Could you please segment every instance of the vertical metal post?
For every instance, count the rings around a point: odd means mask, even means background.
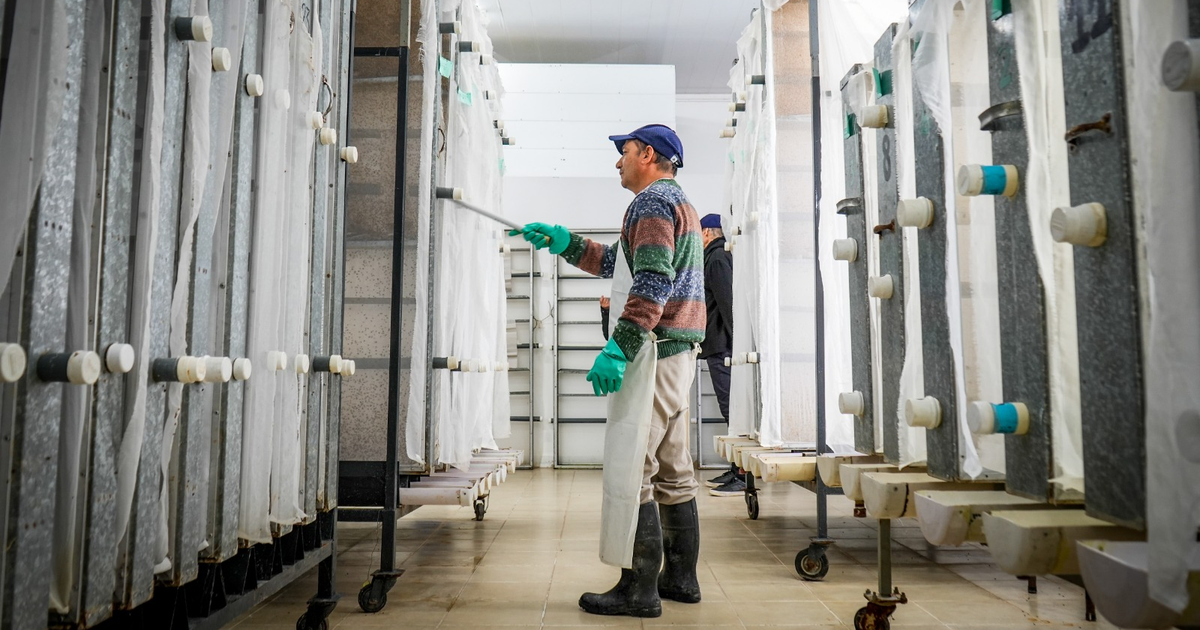
[[[398,435],[400,400],[399,376],[402,351],[403,279],[404,250],[406,141],[411,5],[409,0],[402,0],[401,8],[397,87],[396,174],[394,185],[394,220],[392,265],[391,330],[390,338],[386,464],[385,469],[385,490],[383,514],[381,571],[389,572],[395,569],[395,524],[397,516]]]
[[[537,303],[537,286],[541,278],[537,271],[537,251],[530,243],[529,247],[530,265],[529,334],[530,343],[528,377],[529,384],[528,409],[529,418],[528,427],[529,432],[528,443],[528,466],[531,470],[536,466],[535,433],[537,413],[535,412],[536,398],[536,354],[538,347],[536,340],[536,334],[538,330],[538,321],[535,314]]]
[[[892,583],[891,540],[891,524],[890,519],[879,519],[878,524],[878,561],[879,585],[878,595],[887,596],[891,594],[893,589]]]

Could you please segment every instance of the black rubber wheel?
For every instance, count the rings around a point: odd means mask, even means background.
[[[750,494],[746,496],[747,508],[747,512],[750,519],[757,520],[759,516],[760,510],[759,501],[756,494]]]
[[[819,581],[824,579],[829,570],[829,561],[827,556],[823,554],[820,555],[819,559],[813,554],[811,549],[804,549],[797,553],[795,560],[795,567],[797,572],[802,579],[809,581]]]
[[[371,613],[376,613],[382,610],[387,604],[387,593],[381,593],[378,599],[372,599],[372,584],[368,583],[361,588],[358,595],[358,602],[360,607],[364,612]]]
[[[855,630],[889,630],[890,623],[886,615],[873,610],[869,606],[859,609],[856,613],[854,619],[854,626]]]
[[[474,505],[475,519],[477,521],[482,521],[486,513],[486,504],[482,501],[476,501]]]
[[[309,618],[308,613],[303,613],[298,619],[296,625],[296,630],[328,630],[328,625],[327,620],[323,618],[316,622],[312,622]]]

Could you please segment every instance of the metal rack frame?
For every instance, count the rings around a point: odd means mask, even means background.
[[[559,428],[561,424],[603,424],[607,418],[562,418],[560,414],[560,398],[565,397],[585,397],[582,395],[560,394],[560,381],[563,374],[586,374],[588,370],[559,367],[559,352],[563,350],[575,352],[591,351],[599,352],[603,346],[562,346],[560,342],[560,330],[562,325],[601,325],[600,321],[581,320],[559,321],[559,306],[565,302],[598,301],[598,297],[561,297],[561,280],[610,280],[582,273],[563,274],[560,270],[563,263],[560,257],[555,257],[552,275],[554,294],[554,343],[552,348],[554,377],[553,390],[553,412],[552,416],[554,447],[553,467],[564,469],[602,469],[602,463],[588,464],[563,464],[561,458],[561,432]],[[619,237],[621,230],[617,229],[585,229],[572,231],[573,233],[584,236],[615,235]],[[610,330],[615,323],[610,312]]]
[[[512,278],[527,278],[529,283],[529,296],[507,295],[508,300],[528,300],[529,317],[527,321],[515,320],[517,324],[528,323],[528,344],[518,344],[518,358],[521,350],[528,350],[528,368],[510,367],[508,371],[527,372],[529,384],[528,391],[522,392],[514,392],[510,390],[510,396],[526,395],[528,403],[528,416],[510,416],[510,422],[528,422],[528,449],[527,464],[518,467],[522,470],[530,470],[535,467],[536,457],[535,442],[537,422],[541,422],[536,410],[536,395],[537,391],[536,378],[537,351],[541,346],[537,339],[538,321],[535,310],[537,305],[538,287],[542,274],[538,269],[538,254],[532,246],[525,246],[510,248],[510,255],[522,252],[529,252],[529,272],[513,273]]]

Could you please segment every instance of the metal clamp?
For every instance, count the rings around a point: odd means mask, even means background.
[[[1066,132],[1064,138],[1069,144],[1074,145],[1076,140],[1085,134],[1095,131],[1100,131],[1110,136],[1112,135],[1112,129],[1111,124],[1112,116],[1111,112],[1104,114],[1099,120],[1092,122],[1084,123],[1074,126]]]
[[[876,225],[873,229],[873,234],[880,235],[885,232],[890,231],[894,233],[896,230],[896,224],[895,220],[894,220],[886,224]]]
[[[990,107],[979,115],[980,125],[981,130],[986,131],[993,131],[994,123],[999,120],[1004,118],[1023,115],[1023,103],[1019,100],[1015,100],[997,104]]]
[[[853,197],[840,200],[836,205],[836,210],[838,214],[848,215],[862,210],[863,205],[863,201],[861,197]]]

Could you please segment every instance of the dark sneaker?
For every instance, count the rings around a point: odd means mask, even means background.
[[[709,490],[710,495],[723,497],[726,496],[743,496],[746,489],[746,482],[739,476],[723,485]]]
[[[738,477],[738,474],[732,470],[727,470],[726,472],[712,479],[705,481],[705,485],[711,488],[716,488],[726,484]]]

